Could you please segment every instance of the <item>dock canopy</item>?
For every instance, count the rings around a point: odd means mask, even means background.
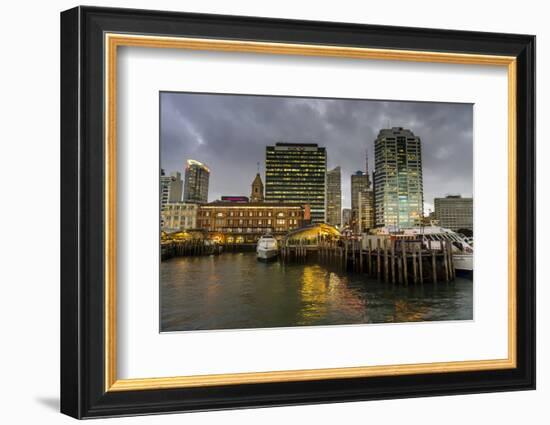
[[[301,243],[308,244],[316,244],[318,240],[319,236],[330,238],[338,238],[342,235],[335,226],[324,223],[316,223],[318,224],[313,224],[291,231],[285,236],[284,241],[290,244],[297,244]]]

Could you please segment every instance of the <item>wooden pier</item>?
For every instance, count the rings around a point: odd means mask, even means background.
[[[207,244],[204,240],[198,239],[190,239],[192,240],[177,241],[163,242],[161,245],[161,261],[163,261],[173,257],[190,256],[196,256],[217,254],[221,253],[221,246],[216,244]]]
[[[385,282],[397,283],[405,285],[428,282],[448,282],[453,280],[456,276],[452,253],[452,246],[450,241],[441,241],[436,249],[429,241],[427,247],[419,240],[391,239],[368,239],[365,248],[360,240],[352,239],[324,239],[320,236],[315,243],[306,243],[302,241],[284,241],[280,247],[280,260],[284,262],[304,262],[311,258],[323,264],[332,264],[343,269],[367,274]]]

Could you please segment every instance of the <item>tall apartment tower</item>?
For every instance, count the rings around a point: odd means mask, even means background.
[[[326,223],[336,226],[341,226],[342,222],[341,216],[342,204],[341,179],[341,170],[340,165],[331,170],[327,171],[326,182]]]
[[[370,188],[370,176],[366,173],[360,170],[351,176],[351,195],[352,225],[353,223],[357,224],[359,215],[358,211],[359,205],[359,194],[368,191]]]
[[[192,159],[188,159],[186,164],[185,173],[184,202],[208,203],[208,194],[210,170],[205,165],[198,161]]]
[[[168,176],[165,175],[164,170],[161,170],[160,185],[160,195],[161,209],[165,209],[164,208],[167,203],[181,202],[182,196],[183,183],[181,177],[181,173],[177,172],[173,172]]]
[[[394,127],[390,129],[381,129],[375,142],[375,162],[374,185],[375,223],[377,227],[387,226],[397,228],[402,228],[418,226],[423,218],[423,187],[421,141],[412,131],[399,127]]]
[[[266,202],[298,203],[304,205],[309,205],[312,223],[325,222],[326,165],[327,161],[326,149],[312,143],[276,143],[275,146],[266,146],[266,177],[265,198]]]
[[[262,202],[264,199],[264,186],[261,177],[259,173],[258,172],[252,184],[250,200],[252,202]]]

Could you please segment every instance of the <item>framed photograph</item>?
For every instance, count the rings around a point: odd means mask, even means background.
[[[61,13],[61,190],[62,194],[61,343],[61,412],[80,418],[535,389],[535,36],[87,7],[78,7]]]

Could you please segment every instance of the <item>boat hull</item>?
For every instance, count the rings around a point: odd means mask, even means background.
[[[278,254],[278,250],[274,249],[258,249],[257,252],[257,259],[266,261],[267,260],[274,259],[276,258]]]
[[[473,271],[473,255],[455,254],[454,253],[453,258],[454,266],[456,270],[466,271],[470,272]]]

